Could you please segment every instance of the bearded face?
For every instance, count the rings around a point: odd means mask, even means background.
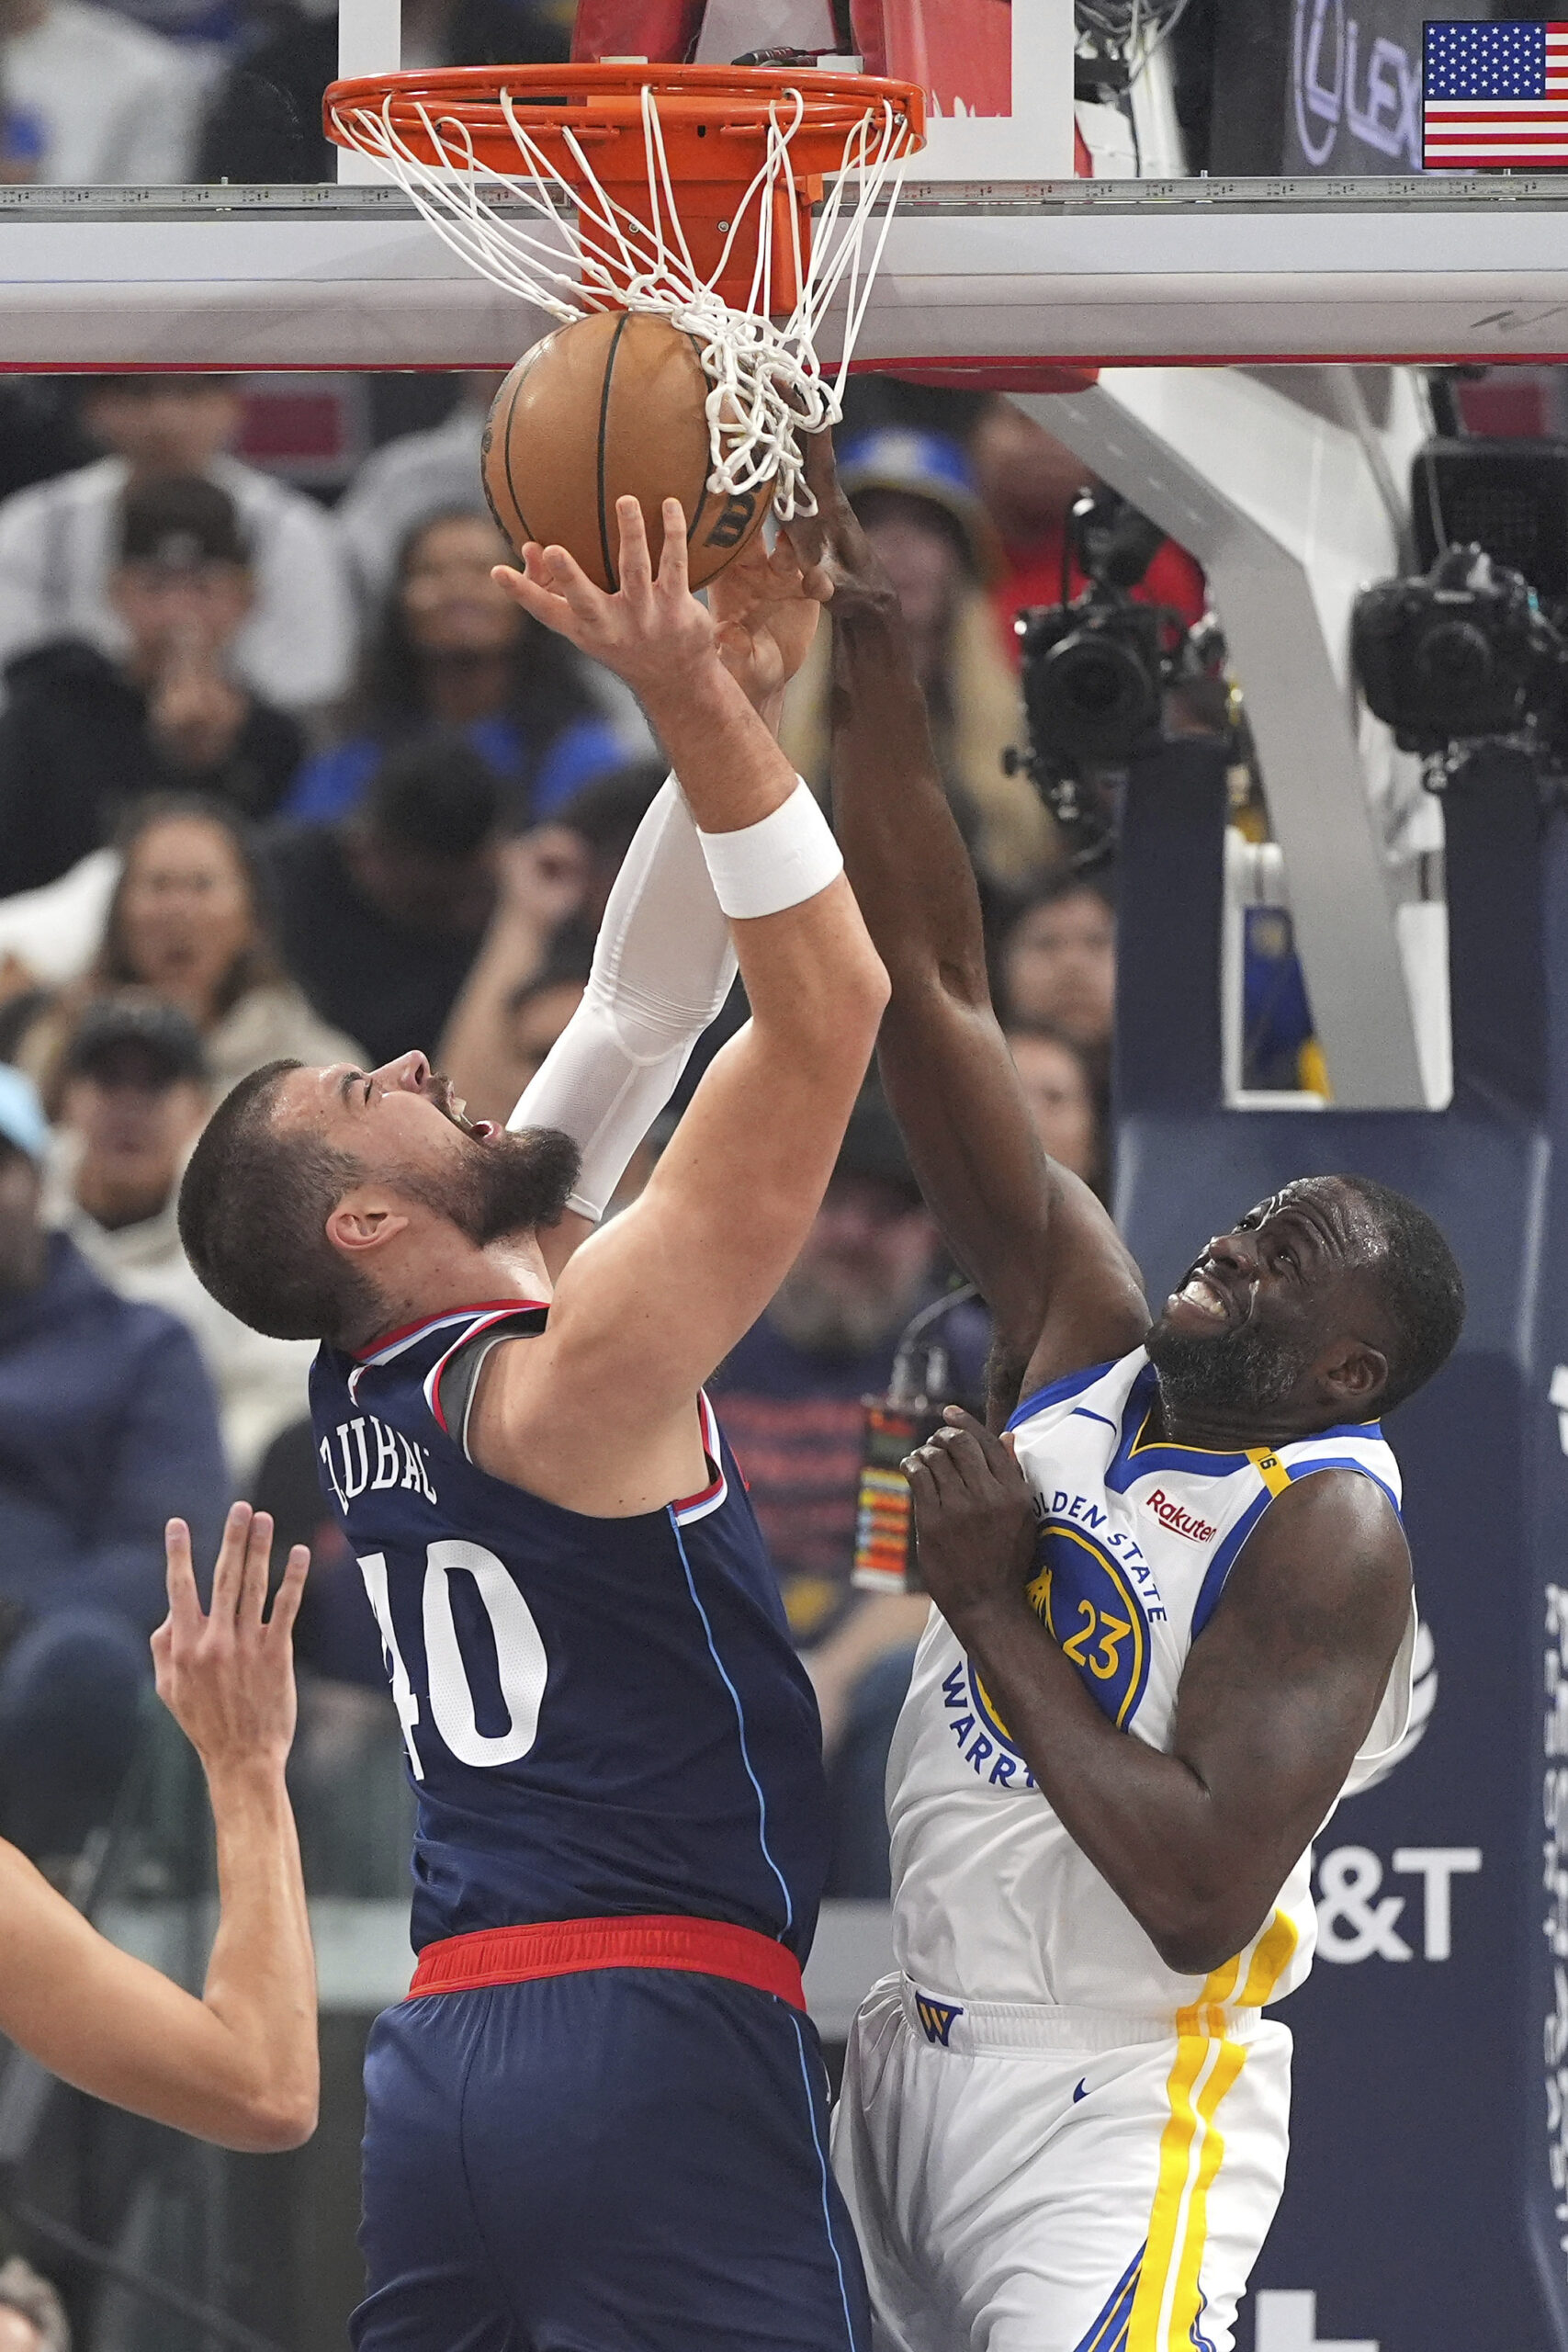
[[[451,1222],[471,1242],[481,1248],[505,1236],[551,1227],[561,1217],[577,1177],[581,1155],[572,1138],[554,1129],[533,1129],[468,1139],[468,1148],[434,1167],[403,1167],[389,1176],[396,1188]]]
[[[1197,1414],[1255,1411],[1265,1414],[1279,1408],[1293,1394],[1307,1366],[1302,1350],[1251,1324],[1215,1337],[1188,1336],[1168,1327],[1163,1317],[1149,1334],[1146,1350],[1159,1374],[1162,1394],[1175,1410]]]

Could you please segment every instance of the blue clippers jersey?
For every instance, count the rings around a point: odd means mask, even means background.
[[[413,1946],[470,1930],[574,1917],[675,1913],[732,1922],[774,1937],[806,1957],[828,1860],[826,1799],[815,1698],[790,1644],[773,1572],[739,1476],[705,1399],[700,1405],[713,1481],[690,1501],[623,1520],[581,1516],[479,1470],[462,1444],[479,1361],[495,1340],[542,1329],[545,1312],[513,1301],[453,1312],[396,1335],[361,1362],[322,1346],[311,1374],[311,1404],[322,1486],[340,1515],[379,1623],[418,1801]]]

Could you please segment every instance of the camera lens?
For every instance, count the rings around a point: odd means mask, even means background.
[[[1032,682],[1032,712],[1040,738],[1071,759],[1112,760],[1125,757],[1160,720],[1159,687],[1133,647],[1109,636],[1085,634],[1067,638],[1047,652]]]
[[[1437,622],[1424,633],[1416,648],[1413,665],[1416,677],[1443,703],[1461,702],[1491,685],[1495,673],[1494,653],[1485,635],[1472,620],[1454,618]]]

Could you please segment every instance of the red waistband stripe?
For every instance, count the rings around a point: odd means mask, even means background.
[[[757,1930],[680,1915],[571,1920],[475,1931],[433,1943],[421,1951],[408,1998],[485,1988],[608,1968],[671,1970],[709,1975],[750,1985],[804,2011],[806,2004],[799,1963],[784,1946]]]

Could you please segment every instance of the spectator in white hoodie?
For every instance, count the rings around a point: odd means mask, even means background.
[[[159,374],[101,379],[84,401],[85,422],[109,453],[97,462],[24,489],[0,505],[0,668],[35,645],[63,637],[84,638],[113,657],[126,651],[127,636],[107,593],[118,550],[120,505],[128,487],[174,476],[205,475],[232,499],[250,554],[254,604],[232,646],[235,674],[266,701],[291,711],[325,705],[345,691],[355,655],[355,622],[347,566],[335,523],[312,499],[226,455],[243,414],[238,379],[230,377]],[[73,0],[54,0],[56,12],[106,17],[118,34],[122,20]],[[162,40],[172,60],[171,72],[185,72],[185,60]],[[156,38],[126,24],[125,36],[150,42]]]

